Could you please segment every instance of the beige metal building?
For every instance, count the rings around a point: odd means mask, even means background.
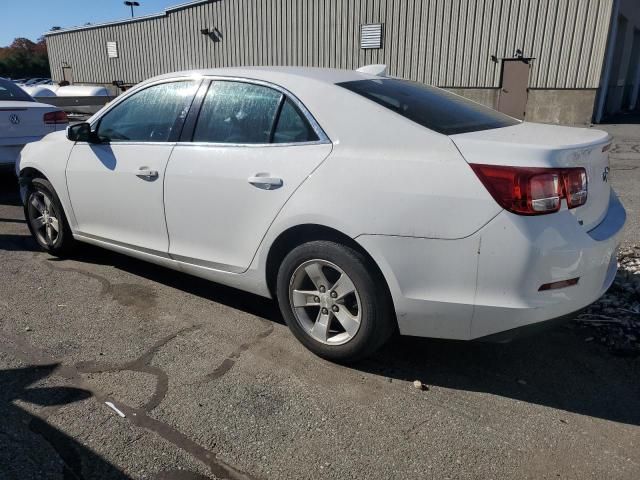
[[[640,64],[640,0],[200,0],[172,7],[159,14],[103,24],[55,30],[46,34],[53,80],[90,84],[132,84],[161,73],[192,68],[251,65],[302,65],[353,69],[366,64],[386,63],[389,74],[447,88],[518,117],[545,122],[588,123],[622,111],[639,108]]]

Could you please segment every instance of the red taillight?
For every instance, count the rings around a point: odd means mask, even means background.
[[[574,208],[584,204],[587,198],[587,176],[584,168],[568,168],[564,169],[519,167],[472,164],[471,167],[494,198],[502,207],[514,213],[522,215],[538,215],[556,212],[560,209],[562,198],[566,199],[568,208]]]
[[[567,203],[568,208],[574,208],[585,204],[587,199],[587,177],[586,172],[583,168],[567,169],[564,178],[564,186]]]
[[[49,125],[62,124],[68,124],[68,117],[64,111],[55,111],[53,112],[49,112],[44,114],[43,119],[44,123]]]

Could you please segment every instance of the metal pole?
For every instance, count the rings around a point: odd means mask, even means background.
[[[133,3],[130,4],[131,14],[132,19],[134,16],[134,14]]]

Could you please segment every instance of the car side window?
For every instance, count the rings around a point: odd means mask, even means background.
[[[318,137],[306,119],[289,98],[287,98],[282,107],[273,135],[272,143],[295,143],[317,141]]]
[[[143,142],[162,142],[175,141],[178,134],[175,129],[186,116],[197,87],[196,81],[178,81],[155,85],[147,88],[135,94],[113,108],[102,117],[98,125],[97,134],[102,141],[115,143],[136,141]]]
[[[264,86],[247,83],[227,81],[213,81],[204,99],[193,137],[194,142],[228,143],[239,144],[254,144],[269,143],[274,121],[282,96],[280,92]]]

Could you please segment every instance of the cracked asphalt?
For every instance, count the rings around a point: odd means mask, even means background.
[[[602,345],[584,342],[584,331],[567,326],[509,344],[486,344],[398,338],[371,359],[349,368],[328,363],[313,356],[292,338],[271,301],[85,245],[70,259],[61,260],[41,252],[29,236],[12,177],[0,178],[0,479],[268,479],[511,478],[640,479],[640,359],[612,356]],[[631,220],[624,241],[637,243],[640,170],[640,126],[605,126],[617,139],[611,154],[613,178]],[[416,378],[429,387],[424,391],[412,387]]]

